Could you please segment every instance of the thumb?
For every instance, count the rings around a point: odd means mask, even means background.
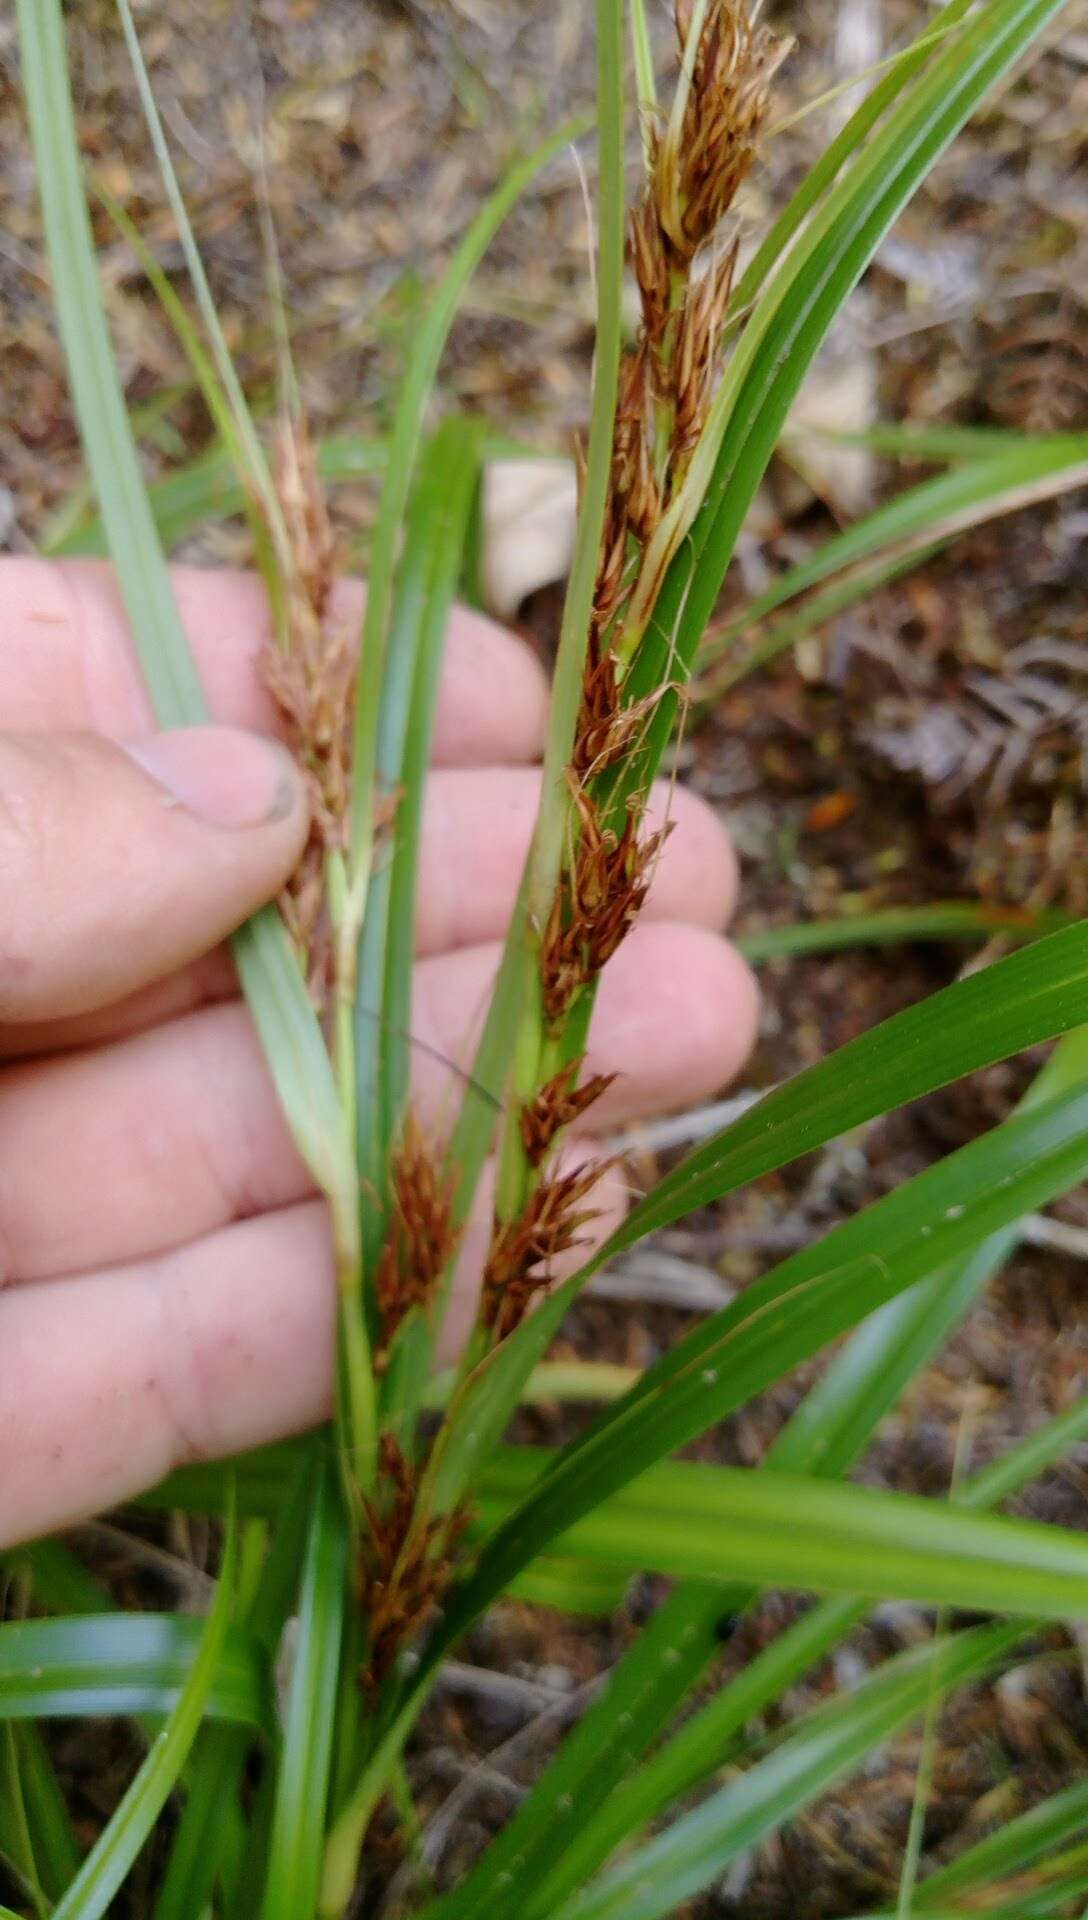
[[[233,728],[208,726],[162,733],[127,746],[90,734],[0,735],[0,1022],[49,1019],[104,1007],[206,953],[281,888],[302,852],[309,815],[301,775],[286,751],[272,740]]]

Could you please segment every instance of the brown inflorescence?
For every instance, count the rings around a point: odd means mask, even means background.
[[[695,44],[693,0],[676,0],[676,27],[687,70],[686,96],[676,124],[651,131],[646,187],[630,221],[630,255],[642,305],[638,342],[621,360],[610,475],[579,708],[567,778],[572,804],[569,845],[540,937],[540,988],[546,1029],[555,1037],[631,929],[646,896],[653,862],[667,830],[641,833],[647,781],[640,779],[640,743],[646,719],[669,688],[665,683],[636,699],[625,697],[623,670],[638,636],[623,627],[634,597],[651,603],[654,580],[641,577],[650,554],[659,576],[671,555],[656,538],[689,472],[692,453],[706,424],[726,326],[739,240],[722,226],[754,159],[774,73],[791,44],[753,26],[744,0],[708,0]],[[552,1176],[533,1184],[519,1219],[496,1222],[484,1280],[483,1319],[499,1340],[518,1324],[532,1295],[549,1283],[552,1262],[591,1215],[577,1209],[593,1178]],[[603,1075],[577,1087],[578,1061],[556,1073],[523,1102],[518,1117],[522,1152],[534,1175],[543,1167],[561,1131],[584,1113],[608,1083]],[[625,762],[628,772],[602,787],[600,777]],[[625,810],[614,794],[629,793]]]
[[[629,360],[646,362],[650,403],[641,410],[646,426],[638,467],[653,476],[657,497],[670,499],[707,416],[738,248],[738,234],[722,239],[723,224],[755,159],[774,75],[793,42],[754,28],[742,0],[711,0],[702,23],[680,129],[651,130],[648,185],[630,221],[630,254],[641,301],[640,341]],[[681,54],[686,54],[694,22],[691,0],[677,0],[675,15]],[[645,542],[657,522],[650,514],[643,526],[632,511],[628,522]],[[624,435],[622,401],[617,439]]]
[[[456,1176],[443,1170],[411,1109],[390,1159],[389,1173],[391,1204],[387,1237],[375,1270],[375,1288],[381,1320],[381,1339],[375,1357],[375,1370],[384,1370],[392,1340],[406,1313],[414,1306],[427,1306],[457,1249],[460,1233],[452,1215]]]
[[[379,1440],[379,1497],[363,1501],[368,1530],[359,1544],[358,1596],[368,1635],[368,1659],[360,1677],[367,1690],[373,1690],[388,1673],[399,1650],[416,1638],[440,1603],[454,1575],[456,1547],[469,1518],[464,1509],[422,1522],[416,1516],[421,1469],[406,1456],[395,1436],[387,1431]]]
[[[582,1229],[597,1216],[598,1209],[580,1206],[599,1179],[605,1164],[597,1162],[561,1175],[546,1177],[532,1190],[520,1219],[509,1222],[496,1220],[483,1278],[481,1309],[484,1325],[492,1329],[496,1338],[502,1340],[520,1323],[532,1299],[550,1286],[554,1278],[554,1260],[579,1243]]]
[[[652,192],[659,213],[664,245],[678,264],[688,266],[699,248],[713,237],[754,163],[768,104],[771,82],[793,43],[764,28],[754,28],[745,6],[736,0],[710,0],[694,54],[690,86],[677,142],[665,138],[655,143]],[[686,57],[693,24],[693,0],[676,0],[675,17],[681,53]]]
[[[327,992],[331,945],[323,922],[325,861],[328,850],[342,848],[350,803],[352,713],[357,651],[353,630],[332,606],[339,558],[310,437],[301,416],[281,421],[276,440],[275,481],[288,540],[284,644],[269,642],[261,661],[263,678],[283,717],[287,741],[306,776],[311,806],[311,833],[304,855],[280,903],[293,940],[307,959],[314,998],[322,1005]]]
[[[615,1073],[596,1074],[578,1085],[578,1076],[584,1059],[580,1056],[563,1067],[537,1090],[533,1098],[522,1107],[520,1118],[521,1137],[527,1159],[534,1168],[542,1164],[559,1132],[576,1121],[604,1092],[617,1077]]]
[[[690,283],[677,329],[673,387],[675,406],[672,452],[675,460],[682,460],[693,450],[705,424],[717,369],[718,349],[729,302],[740,241],[735,236],[732,242],[706,262],[705,269]]]
[[[565,1018],[578,994],[597,977],[632,926],[648,890],[651,866],[668,829],[639,837],[640,811],[636,801],[629,806],[621,831],[601,825],[596,805],[585,788],[572,773],[570,783],[580,828],[573,860],[562,872],[543,939],[541,954],[541,979],[545,1017],[553,1029]]]

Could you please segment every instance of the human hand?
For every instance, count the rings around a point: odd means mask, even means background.
[[[277,719],[256,667],[267,624],[261,589],[250,575],[178,569],[174,581],[217,726],[157,736],[111,572],[99,564],[0,561],[0,1256],[0,1545],[50,1530],[134,1495],[186,1460],[220,1457],[316,1423],[330,1411],[334,1291],[326,1214],[292,1145],[222,941],[289,876],[306,834],[306,803],[291,761],[269,739]],[[461,611],[451,622],[425,812],[413,1009],[414,1093],[421,1116],[437,1126],[448,1109],[449,1074],[437,1055],[468,1066],[535,815],[548,694],[536,663],[520,643],[484,619]],[[670,802],[674,824],[641,920],[604,973],[586,1071],[620,1073],[589,1117],[600,1128],[701,1099],[732,1077],[751,1047],[758,999],[749,970],[720,935],[735,898],[735,860],[709,809],[681,791]],[[465,1236],[451,1338],[462,1337],[471,1317],[488,1228],[486,1199]],[[622,1184],[615,1168],[600,1181],[598,1236],[623,1212]]]

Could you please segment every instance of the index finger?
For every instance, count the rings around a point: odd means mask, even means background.
[[[15,557],[0,560],[0,709],[5,727],[17,731],[90,729],[117,738],[134,739],[154,729],[154,718],[113,570],[106,562]],[[432,757],[437,766],[523,764],[540,756],[546,723],[547,693],[543,672],[523,642],[483,616],[459,607],[452,616],[444,655]],[[215,720],[263,732],[277,732],[277,711],[261,679],[260,658],[271,639],[270,611],[258,577],[238,570],[205,570],[185,566],[170,569],[180,612]],[[359,627],[365,592],[358,581],[345,581],[337,588],[333,617]]]

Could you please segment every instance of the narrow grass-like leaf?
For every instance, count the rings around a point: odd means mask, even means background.
[[[847,430],[815,425],[796,429],[798,437],[833,441],[845,445],[863,445],[878,453],[901,460],[940,465],[988,458],[1014,449],[1024,437],[1019,429],[985,426],[964,426],[939,422],[878,420],[867,426]],[[795,429],[791,426],[786,433],[787,440],[794,437]]]
[[[300,1153],[329,1200],[340,1220],[354,1220],[356,1183],[352,1152],[324,1039],[281,917],[269,906],[250,919],[233,938],[232,946],[242,985],[277,1092]]]
[[[566,1455],[492,1541],[463,1587],[455,1594],[342,1819],[342,1832],[358,1832],[380,1795],[383,1772],[420,1710],[434,1668],[468,1625],[517,1572],[608,1493],[707,1427],[876,1306],[1082,1177],[1088,1162],[1088,1093],[1079,1092],[1009,1122],[936,1166],[785,1264],[670,1353],[623,1402]],[[502,1430],[483,1398],[474,1432],[483,1458]],[[557,1294],[535,1316],[544,1346],[567,1303]],[[527,1321],[481,1372],[502,1364],[515,1340],[527,1341],[538,1327]],[[866,1243],[881,1250],[865,1255],[860,1250]]]
[[[359,953],[355,1019],[356,1099],[359,1171],[363,1186],[364,1249],[372,1262],[383,1235],[388,1159],[407,1099],[416,880],[422,819],[423,783],[429,756],[444,638],[460,568],[469,515],[478,474],[480,424],[454,417],[440,428],[426,450],[406,525],[404,549],[399,562],[377,730],[376,773],[381,796],[396,807],[388,856],[371,876]]]
[[[462,1920],[493,1897],[497,1877],[517,1871],[517,1896],[524,1905],[524,1920],[537,1920],[589,1878],[625,1839],[654,1820],[728,1762],[747,1723],[778,1699],[866,1615],[866,1603],[838,1597],[818,1604],[763,1649],[647,1759],[635,1762],[682,1696],[677,1674],[691,1668],[699,1646],[714,1652],[720,1635],[714,1629],[754,1597],[750,1594],[688,1588],[679,1589],[659,1610],[646,1634],[658,1637],[646,1663],[651,1682],[640,1678],[643,1643],[636,1643],[599,1702],[590,1710],[530,1796],[472,1874],[442,1906],[442,1920]],[[954,1504],[982,1513],[1021,1489],[1088,1434],[1087,1396],[953,1492]],[[672,1483],[686,1465],[654,1468],[617,1500],[654,1497],[667,1512],[673,1503]],[[569,1795],[579,1806],[578,1827],[557,1859],[549,1843],[558,1807]],[[658,1710],[655,1717],[645,1711],[649,1698]]]
[[[57,316],[83,444],[144,669],[162,724],[191,725],[207,718],[205,703],[161,557],[107,332],[83,187],[68,74],[60,0],[18,0],[23,83],[32,134]]]
[[[936,534],[930,538],[920,537],[856,565],[833,578],[831,584],[805,598],[799,610],[773,625],[766,637],[733,661],[726,659],[699,676],[693,688],[693,699],[705,710],[741,681],[809,634],[819,631],[849,608],[873,597],[880,589],[921,568],[946,545]],[[708,650],[713,654],[713,641],[708,642]]]
[[[190,1920],[202,1911],[217,1879],[230,1879],[232,1828],[226,1814],[239,1811],[239,1793],[253,1740],[243,1727],[204,1724],[186,1770],[186,1797],[154,1909],[154,1920]],[[244,1628],[272,1664],[276,1659],[284,1624],[296,1601],[300,1567],[304,1559],[317,1462],[325,1446],[322,1438],[294,1444],[285,1463],[275,1502],[275,1530],[254,1591],[243,1611]],[[271,1781],[276,1771],[273,1753],[267,1756],[263,1777]],[[225,1476],[221,1470],[217,1484],[221,1490]]]
[[[278,600],[289,558],[289,544],[281,508],[255,426],[248,407],[225,338],[180,187],[134,23],[129,0],[115,0],[152,145],[214,361],[221,397],[199,372],[199,357],[193,360],[191,329],[181,328],[183,343],[220,431],[233,454],[239,473],[261,506],[251,522],[263,572],[275,608],[282,615]],[[167,303],[167,309],[177,327],[177,303]]]
[[[465,288],[498,229],[535,174],[587,128],[585,119],[564,125],[528,157],[515,163],[472,222],[430,299],[424,319],[413,342],[399,397],[389,448],[381,500],[369,550],[368,591],[357,693],[352,832],[353,868],[369,864],[372,835],[376,762],[376,726],[393,598],[397,542],[409,496],[426,407],[452,321]]]
[[[1088,925],[1082,924],[1040,942],[898,1014],[764,1098],[664,1177],[592,1261],[545,1302],[463,1386],[456,1420],[440,1433],[430,1468],[436,1506],[445,1511],[460,1498],[468,1476],[500,1436],[530,1371],[542,1356],[569,1304],[597,1265],[650,1232],[815,1148],[850,1128],[965,1073],[1088,1019]]]
[[[1036,440],[1026,438],[1020,446],[970,465],[960,466],[893,498],[822,546],[810,559],[791,569],[704,643],[702,658],[714,662],[736,645],[740,638],[788,602],[835,575],[855,569],[836,601],[835,611],[861,597],[870,589],[871,569],[858,565],[881,555],[881,565],[947,544],[961,531],[1088,482],[1088,435],[1070,435]],[[732,676],[738,678],[769,662],[815,621],[804,610],[797,620],[777,625],[737,660]]]
[[[166,1723],[109,1822],[53,1913],[55,1920],[97,1920],[108,1911],[176,1783],[206,1711],[226,1644],[234,1598],[237,1558],[236,1532],[233,1515],[229,1515],[219,1580],[215,1597],[187,1676]],[[131,1615],[124,1620],[126,1628],[135,1624]]]
[[[81,1852],[76,1841],[64,1796],[46,1746],[36,1726],[25,1721],[9,1728],[17,1756],[27,1822],[33,1841],[35,1858],[42,1891],[51,1902],[57,1900],[80,1867]]]
[[[202,1644],[203,1622],[193,1617],[163,1613],[117,1614],[10,1622],[0,1626],[0,1719],[41,1718],[171,1712],[189,1681]],[[225,1634],[204,1710],[213,1717],[260,1727],[270,1725],[269,1675],[257,1647],[236,1629]]]
[[[1075,916],[1052,908],[1030,909],[987,902],[964,900],[903,907],[875,908],[868,912],[847,913],[824,920],[763,928],[737,935],[736,945],[753,964],[814,953],[840,951],[853,946],[883,946],[918,941],[985,941],[997,934],[1015,943],[1031,941],[1075,923]]]
[[[557,1551],[576,1557],[581,1550],[622,1572],[653,1571],[675,1577],[881,1597],[910,1597],[926,1604],[1088,1619],[1088,1540],[1072,1530],[966,1512],[963,1507],[836,1481],[688,1463],[687,1471],[661,1466],[648,1497],[640,1501],[638,1482],[556,1536]],[[482,1496],[481,1516],[500,1518],[512,1496],[539,1483],[540,1463],[533,1449],[506,1450],[489,1477],[503,1497]]]
[[[231,367],[231,374],[237,401],[225,389],[198,330],[162,267],[123,207],[100,185],[97,192],[118,230],[128,242],[178,339],[233,469],[239,479],[240,504],[247,518],[257,562],[280,635],[283,631],[283,571],[276,552],[286,557],[287,544],[281,511],[273,489],[265,457]],[[186,221],[185,230],[198,263],[199,258]],[[131,22],[124,9],[124,0],[117,0],[130,27]],[[270,525],[276,527],[275,539],[270,534]]]
[[[0,1864],[4,1864],[23,1889],[37,1920],[47,1920],[51,1904],[43,1889],[25,1796],[20,1753],[12,1726],[0,1726]]]
[[[776,1090],[687,1158],[652,1190],[608,1243],[609,1256],[659,1228],[859,1124],[994,1061],[1059,1034],[1088,1019],[1088,923],[1081,922],[944,989],[877,1026]]]
[[[1024,438],[1019,444],[926,481],[888,501],[823,544],[810,558],[788,569],[733,620],[707,640],[706,657],[714,658],[747,628],[756,625],[787,602],[841,570],[903,540],[947,530],[949,521],[972,525],[979,509],[992,505],[995,498],[1053,480],[1073,487],[1088,477],[1088,433]]]
[[[1088,1830],[1088,1781],[1080,1780],[1016,1817],[1002,1823],[998,1829],[925,1878],[915,1893],[916,1908],[929,1914],[935,1906],[950,1905],[965,1894],[1021,1872],[1062,1845]]]
[[[624,690],[632,700],[647,696],[670,678],[685,678],[731,560],[737,536],[799,386],[832,321],[900,210],[983,96],[1058,9],[1062,0],[991,0],[941,50],[902,96],[880,131],[852,163],[756,301],[712,411],[713,427],[694,459],[703,501],[669,570]],[[654,767],[675,719],[677,695],[661,698],[646,728],[644,762]]]
[[[28,1580],[35,1605],[51,1612],[70,1614],[94,1614],[107,1610],[112,1603],[109,1594],[86,1569],[76,1555],[60,1540],[43,1540],[28,1543],[0,1554],[0,1567]]]
[[[1012,1651],[1023,1629],[989,1626],[959,1634],[933,1647],[918,1648],[888,1663],[845,1698],[813,1711],[768,1755],[597,1882],[554,1910],[554,1920],[658,1920],[711,1883],[744,1848],[755,1844],[861,1763],[870,1749],[925,1708],[935,1666],[942,1692],[993,1668]]]
[[[512,1582],[507,1590],[507,1597],[583,1618],[605,1618],[613,1615],[621,1604],[628,1584],[627,1574],[607,1566],[599,1566],[582,1559],[569,1559],[556,1555],[546,1555],[537,1560]]]
[[[299,1606],[298,1624],[269,1848],[267,1876],[260,1920],[309,1920],[315,1910],[324,1839],[324,1811],[330,1774],[347,1572],[347,1531],[336,1476],[330,1464],[322,1465],[313,1504]]]
[[[164,1879],[154,1909],[154,1920],[192,1920],[193,1915],[202,1913],[221,1867],[231,1832],[230,1814],[238,1818],[238,1784],[252,1743],[236,1726],[205,1724],[200,1730],[187,1774],[185,1805],[174,1836]]]
[[[947,1338],[1017,1244],[1018,1224],[1014,1223],[969,1252],[962,1260],[888,1303],[862,1325],[841,1350],[783,1428],[770,1449],[768,1463],[777,1470],[841,1474],[858,1460],[879,1422],[913,1378],[931,1363]],[[1064,1036],[1018,1106],[1019,1113],[1031,1112],[1056,1096],[1088,1086],[1088,1029],[1082,1028]]]
[[[841,1599],[826,1601],[775,1641],[648,1760],[636,1760],[717,1649],[720,1623],[744,1608],[754,1596],[740,1587],[728,1594],[689,1583],[673,1592],[610,1678],[609,1688],[570,1736],[535,1790],[451,1901],[447,1920],[459,1920],[492,1897],[498,1877],[517,1866],[517,1887],[527,1920],[536,1920],[597,1870],[626,1837],[659,1815],[724,1762],[744,1723],[777,1697],[864,1615],[864,1605]],[[835,1475],[849,1469],[909,1378],[929,1359],[1005,1257],[1017,1231],[1013,1227],[884,1307],[860,1328],[779,1436],[764,1464]],[[955,1499],[979,1511],[998,1504],[1051,1464],[1088,1431],[1088,1401],[1084,1399],[958,1490]],[[1088,1072],[1088,1035],[1067,1035],[1033,1085],[1024,1106],[1082,1082]],[[550,1840],[558,1804],[570,1798],[579,1806],[578,1829],[556,1861]],[[642,1495],[658,1494],[666,1511],[672,1498],[659,1476],[685,1471],[677,1465],[653,1469],[636,1484]]]
[[[635,1769],[635,1760],[717,1649],[719,1623],[752,1597],[741,1588],[728,1596],[689,1583],[673,1592],[613,1675],[608,1690],[571,1735],[536,1789],[451,1902],[449,1920],[491,1899],[500,1877],[517,1869],[517,1885],[527,1920],[547,1912],[549,1896],[566,1895],[598,1868],[627,1834],[659,1814],[723,1760],[729,1743],[748,1717],[774,1698],[839,1637],[864,1610],[847,1601],[828,1601],[777,1642],[648,1762]],[[883,1308],[858,1331],[773,1445],[767,1465],[833,1474],[847,1470],[913,1373],[926,1363],[1005,1257],[1016,1235],[1012,1227],[967,1255],[960,1268],[944,1269]],[[1088,1403],[1082,1403],[962,1489],[959,1498],[980,1510],[1000,1502],[1078,1440],[1088,1424]],[[1088,1038],[1082,1030],[1065,1037],[1022,1104],[1027,1107],[1088,1079]],[[578,1830],[556,1862],[550,1840],[557,1807],[571,1799],[580,1807]],[[638,1483],[647,1493],[661,1469],[654,1469]]]
[[[824,152],[806,172],[800,184],[760,244],[733,291],[732,309],[743,313],[757,295],[792,240],[844,166],[863,145],[874,128],[931,56],[937,31],[946,32],[958,25],[970,11],[971,0],[951,0],[927,26],[925,32],[903,51],[895,64],[865,96]]]
[[[672,1349],[621,1402],[600,1417],[584,1438],[561,1456],[552,1472],[494,1538],[464,1589],[450,1604],[435,1649],[460,1630],[521,1566],[618,1487],[701,1432],[868,1312],[1042,1202],[1075,1183],[1088,1163],[1088,1091],[1079,1089],[1013,1119],[945,1159],[778,1267]],[[485,1455],[497,1436],[481,1424],[477,1441]],[[542,1319],[554,1309],[549,1301],[536,1318]]]
[[[455,417],[438,430],[427,455],[417,504],[409,519],[394,608],[393,645],[383,692],[378,772],[389,793],[400,791],[389,863],[380,988],[381,1023],[376,1042],[382,1065],[376,1122],[384,1150],[388,1152],[404,1113],[408,1092],[416,891],[422,830],[424,784],[430,756],[444,643],[462,561],[471,508],[478,483],[482,423]]]
[[[564,601],[551,693],[540,802],[525,872],[524,910],[520,893],[501,969],[512,971],[511,1003],[517,1023],[509,1037],[510,1069],[507,1079],[510,1100],[498,1152],[495,1207],[497,1216],[509,1222],[521,1216],[532,1180],[516,1111],[549,1075],[543,1068],[546,1040],[539,967],[540,945],[555,895],[564,849],[574,828],[567,776],[582,693],[594,595],[611,480],[619,383],[626,228],[624,193],[624,11],[622,0],[596,0],[598,162],[595,354],[590,426],[573,556]],[[575,1023],[569,1023],[563,1042],[577,1053]],[[579,1017],[587,1021],[594,994],[584,995]],[[508,989],[501,975],[497,995],[502,1004]],[[475,1342],[465,1347],[465,1365],[470,1362]]]
[[[388,1161],[408,1107],[416,898],[426,773],[430,757],[444,642],[479,485],[482,423],[455,418],[440,428],[429,450],[417,498],[410,514],[398,580],[379,746],[379,775],[390,793],[399,793],[389,863],[372,877],[360,951],[356,1033],[357,1097],[359,1162],[365,1193],[384,1202]],[[425,1389],[437,1329],[445,1304],[441,1297],[429,1312],[409,1311],[392,1345],[382,1391],[383,1419],[413,1414]],[[471,1201],[467,1166],[461,1168],[460,1206],[466,1213]],[[362,1030],[364,1014],[380,1005],[381,1021],[369,1034]],[[400,682],[402,714],[387,710]],[[371,1207],[378,1231],[384,1226],[384,1207]],[[377,1237],[365,1238],[367,1210],[364,1202],[364,1242],[373,1256]]]
[[[80,430],[138,654],[161,726],[196,725],[208,719],[207,710],[158,542],[107,333],[82,183],[59,0],[18,0],[24,84],[38,170],[43,218],[54,277],[54,296]],[[339,1212],[354,1201],[354,1169],[321,1032],[279,915],[268,907],[236,936],[235,951],[243,984],[276,1085],[303,1157]]]

